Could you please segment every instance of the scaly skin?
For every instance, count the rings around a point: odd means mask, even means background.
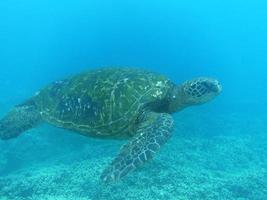
[[[104,182],[112,182],[120,179],[125,176],[130,172],[140,167],[153,157],[169,139],[172,134],[174,126],[174,121],[171,114],[179,111],[189,106],[201,104],[208,102],[218,95],[221,91],[221,87],[216,79],[204,78],[199,78],[188,81],[180,85],[176,85],[166,78],[164,76],[138,69],[124,68],[104,68],[101,69],[79,74],[70,78],[51,84],[39,92],[32,98],[26,102],[16,107],[3,118],[0,122],[0,138],[5,139],[15,137],[21,133],[38,125],[41,121],[45,121],[56,126],[76,131],[87,136],[107,138],[131,138],[129,142],[122,148],[117,156],[109,166],[104,171],[101,177]]]

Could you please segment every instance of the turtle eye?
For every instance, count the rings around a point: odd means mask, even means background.
[[[221,87],[218,81],[205,81],[203,82],[202,83],[203,87],[205,87],[208,92],[212,93],[216,93],[220,92],[221,88]]]

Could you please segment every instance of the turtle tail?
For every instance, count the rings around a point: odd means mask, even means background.
[[[37,109],[35,105],[32,101],[28,101],[23,104],[19,105],[15,107],[4,116],[0,121],[0,139],[5,140],[7,140],[16,137],[22,133],[38,125],[42,120],[41,116]]]

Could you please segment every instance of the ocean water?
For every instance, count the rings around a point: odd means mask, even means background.
[[[174,135],[153,160],[140,169],[114,184],[104,185],[98,180],[103,169],[116,155],[121,146],[128,141],[104,140],[84,137],[74,133],[45,124],[37,128],[28,131],[14,139],[0,142],[0,200],[88,200],[92,199],[125,200],[267,200],[267,82],[267,2],[263,0],[248,1],[212,0],[197,1],[151,0],[144,1],[136,0],[85,0],[67,1],[1,0],[0,8],[0,117],[4,116],[12,107],[30,97],[38,90],[51,82],[82,71],[104,66],[122,66],[142,68],[164,74],[177,83],[199,76],[211,76],[219,79],[223,86],[223,92],[215,100],[204,105],[189,108],[174,114],[176,127]]]

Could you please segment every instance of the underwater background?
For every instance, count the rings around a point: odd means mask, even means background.
[[[40,1],[28,0],[1,0],[0,8],[0,118],[14,106],[32,96],[37,90],[51,82],[82,71],[104,66],[123,66],[143,68],[164,74],[177,83],[199,76],[211,76],[219,79],[223,86],[223,93],[212,102],[198,107],[191,107],[174,115],[176,125],[175,134],[154,160],[121,181],[111,185],[100,185],[99,180],[100,173],[114,157],[122,144],[127,141],[105,140],[84,137],[72,132],[46,125],[31,130],[14,139],[0,142],[0,200],[77,200],[104,199],[119,200],[124,199],[151,200],[267,200],[267,194],[267,67],[267,2],[263,0],[223,0],[190,0],[186,1],[170,0],[76,0]]]

